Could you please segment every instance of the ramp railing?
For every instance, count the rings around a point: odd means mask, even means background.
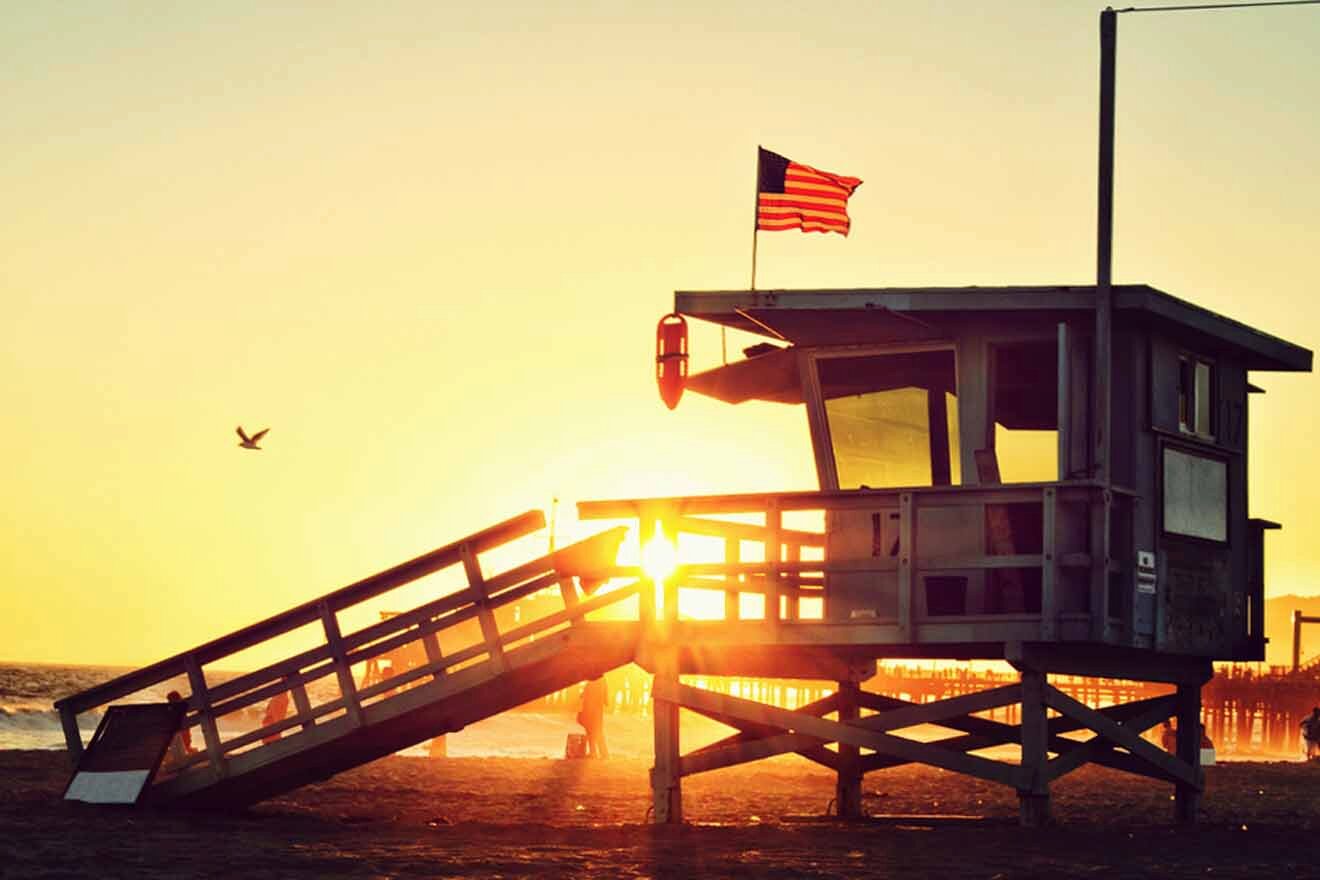
[[[223,779],[231,756],[275,742],[290,728],[311,729],[328,720],[348,717],[350,730],[364,725],[363,708],[421,683],[479,664],[490,664],[497,674],[505,668],[505,652],[556,629],[578,624],[589,613],[623,601],[639,591],[640,579],[587,597],[574,579],[599,580],[598,573],[611,568],[626,529],[620,526],[487,578],[477,556],[544,528],[543,512],[530,511],[220,638],[56,702],[70,754],[77,760],[84,748],[77,716],[126,698],[140,701],[144,692],[159,692],[181,678],[188,683],[179,689],[187,705],[181,740],[192,740],[192,730],[200,727],[203,749],[179,755],[167,768],[173,774],[207,764]],[[452,566],[462,566],[466,587],[353,631],[341,630],[340,614],[396,588]],[[300,630],[310,626],[320,644],[220,683],[210,684],[204,669]],[[557,586],[557,610],[501,630],[496,614],[522,599]],[[422,659],[386,677],[355,676],[353,668],[397,659],[407,653]],[[293,712],[269,713],[254,728],[250,722],[283,693],[292,698]],[[446,654],[440,649],[442,633],[472,642]],[[238,717],[249,723],[223,726],[221,721]]]

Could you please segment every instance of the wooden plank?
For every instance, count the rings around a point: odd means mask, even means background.
[[[657,621],[656,610],[656,584],[644,570],[639,567],[633,575],[641,579],[639,597],[639,615],[643,623],[647,625],[654,625]],[[637,511],[638,517],[639,547],[646,547],[655,535],[655,520],[644,517]]]
[[[444,656],[437,635],[433,632],[424,631],[418,626],[418,630],[421,634],[420,638],[429,665],[434,665],[435,671],[431,674],[435,680],[440,680],[446,675],[447,671],[443,663]]]
[[[329,646],[323,644],[267,666],[217,685],[210,691],[213,701],[217,704],[227,701],[236,696],[248,693],[258,686],[276,680],[280,677],[318,662],[331,660]]]
[[[678,583],[675,572],[671,571],[665,578],[661,586],[664,597],[665,623],[670,627],[679,619],[680,608]],[[666,509],[663,514],[657,517],[660,529],[660,539],[675,549],[675,559],[676,553],[677,539],[672,526],[673,512]]]
[[[654,823],[659,824],[680,824],[682,820],[680,731],[679,722],[680,704],[673,698],[679,686],[678,660],[676,650],[669,648],[657,653],[657,670],[652,683],[654,752],[655,760],[651,773]]]
[[[775,727],[750,723],[713,711],[696,708],[692,710],[723,723],[740,729],[740,732],[696,750],[681,759],[682,775],[703,772],[789,752],[795,752],[823,766],[837,770],[838,763],[836,754],[821,747],[823,742],[815,737],[780,733]],[[822,717],[837,709],[839,698],[837,692],[800,707],[797,711]]]
[[[333,672],[334,666],[333,660],[329,660],[305,673],[287,673],[281,677],[267,683],[261,687],[248,690],[241,695],[224,701],[212,703],[212,710],[217,718],[233,713],[266,700],[287,689],[290,682],[301,684],[319,679]]]
[[[1021,824],[1026,827],[1038,827],[1048,819],[1048,778],[1044,769],[1048,758],[1046,747],[1048,732],[1045,696],[1046,681],[1044,673],[1034,670],[1023,670],[1021,674],[1021,766],[1024,774],[1019,786]]]
[[[492,660],[500,670],[505,667],[503,648],[497,623],[489,603],[489,596],[476,552],[467,544],[460,546],[460,555],[470,588],[476,595],[477,615],[485,644]]]
[[[749,523],[714,520],[691,516],[680,516],[675,519],[675,529],[679,533],[723,538],[727,540],[743,540],[761,542],[766,541],[767,533],[765,526]],[[781,530],[781,539],[804,546],[824,548],[825,544],[825,534],[785,528]]]
[[[1175,786],[1175,820],[1182,824],[1196,823],[1204,777],[1200,764],[1201,737],[1200,704],[1201,689],[1199,685],[1179,684],[1174,697],[1177,721],[1176,741],[1177,759],[1174,763],[1188,770],[1187,777],[1179,778]],[[1160,755],[1168,755],[1161,750]]]
[[[849,744],[918,762],[1016,787],[1019,774],[1018,768],[968,754],[951,753],[938,747],[857,726],[843,724],[730,696],[701,690],[685,685],[669,685],[658,680],[655,686],[661,689],[658,696],[686,707],[706,707],[753,723],[770,724],[787,731],[806,734],[825,740]]]
[[[1015,703],[1021,699],[1022,693],[1021,685],[1017,683],[928,703],[904,703],[899,709],[892,706],[892,698],[877,699],[878,695],[862,691],[857,697],[859,704],[878,713],[865,719],[866,726],[873,729],[882,730],[898,729],[924,723],[943,725],[946,720]]]
[[[727,587],[724,597],[724,619],[728,621],[736,621],[740,619],[741,615],[740,611],[739,576],[732,573],[726,573],[725,582]],[[736,537],[727,537],[725,541],[725,563],[737,563],[741,557],[741,541]]]
[[[689,754],[696,755],[707,751],[781,735],[781,729],[777,725],[754,722],[728,714],[716,707],[704,706],[686,706],[689,710],[727,726],[737,729],[737,733],[696,750]],[[793,711],[820,717],[836,710],[839,702],[837,692],[823,699]],[[817,744],[823,741],[811,736],[811,742]]]
[[[912,493],[906,492],[899,496],[900,525],[897,594],[897,618],[898,636],[900,641],[912,641],[912,599],[914,587],[914,567],[916,531],[915,512]]]
[[[1092,504],[1090,529],[1091,545],[1093,552],[1089,604],[1091,616],[1091,637],[1093,641],[1106,642],[1109,636],[1108,609],[1110,546],[1110,495],[1106,492]]]
[[[1004,659],[1018,667],[1029,666],[1045,672],[1152,682],[1202,684],[1213,676],[1213,667],[1208,659],[1156,654],[1148,650],[1109,646],[1031,644],[1019,641],[1007,641],[1004,646]]]
[[[1041,640],[1052,641],[1056,639],[1058,634],[1056,585],[1058,568],[1056,560],[1057,552],[1057,518],[1058,514],[1056,490],[1052,488],[1044,488],[1042,495],[1042,516],[1043,520],[1040,611],[1041,615]]]
[[[1081,722],[1099,735],[1124,748],[1133,755],[1172,775],[1186,784],[1199,790],[1200,785],[1193,768],[1165,752],[1105,715],[1090,708],[1060,691],[1052,685],[1046,685],[1045,700],[1050,707]]]
[[[311,704],[304,684],[300,681],[290,680],[288,682],[301,728],[305,731],[314,726],[315,721]]]
[[[978,570],[1040,568],[1044,561],[1044,554],[1003,554],[974,557],[931,557],[920,560],[919,570],[924,573],[933,571],[973,569]]]
[[[797,583],[784,580],[781,573],[779,583],[781,594],[785,596],[785,619],[790,622],[798,621],[800,614],[800,591]],[[786,563],[792,565],[800,562],[801,546],[791,543],[786,545]]]
[[[1084,742],[1068,741],[1073,743],[1071,747],[1055,749],[1059,756],[1047,763],[1045,771],[1047,780],[1054,780],[1089,762],[1095,762],[1100,756],[1112,751],[1114,743],[1098,735]],[[1171,714],[1174,708],[1173,698],[1169,696],[1154,699],[1143,712],[1123,722],[1122,726],[1139,735]],[[1143,761],[1135,761],[1138,773],[1163,779],[1170,778],[1167,773]]]
[[[824,561],[782,561],[777,568],[771,562],[743,562],[685,563],[678,566],[675,573],[679,577],[740,575],[752,578],[759,577],[767,579],[774,574],[867,572],[897,571],[897,561],[892,557],[876,557],[868,559]],[[612,575],[639,576],[639,566],[615,566],[609,570]]]
[[[216,779],[223,778],[229,773],[219,732],[212,709],[206,681],[199,662],[194,655],[185,655],[184,662],[191,692],[188,702],[199,713],[206,752]]]
[[[352,584],[199,646],[58,701],[56,709],[67,704],[79,713],[140,691],[184,673],[184,657],[191,654],[203,665],[266,641],[319,619],[321,602],[328,601],[340,608],[355,604],[443,568],[458,561],[457,548],[466,541],[481,550],[507,543],[544,527],[544,514],[538,510],[532,510]]]
[[[777,628],[782,616],[781,598],[783,594],[781,578],[782,566],[782,541],[781,537],[782,515],[776,504],[770,504],[765,512],[767,536],[764,545],[765,550],[764,558],[770,567],[767,576],[767,587],[765,605],[765,619],[772,629]]]
[[[856,819],[862,816],[862,787],[863,771],[860,764],[860,749],[855,745],[840,743],[837,747],[836,796],[836,815],[841,818]],[[837,719],[840,724],[853,725],[860,719],[860,689],[855,681],[839,681],[838,686],[838,702]],[[947,452],[947,436],[944,446]],[[942,392],[930,392],[940,394],[942,403]]]
[[[59,711],[62,728],[66,742],[66,749],[75,764],[81,757],[84,751],[84,747],[77,721],[77,713],[69,708],[63,708]]]
[[[1053,481],[985,487],[976,485],[899,487],[890,489],[842,490],[742,494],[586,501],[577,502],[580,519],[635,519],[641,509],[653,506],[670,508],[682,515],[689,516],[763,513],[772,502],[782,511],[807,510],[870,510],[897,506],[900,494],[907,493],[917,496],[922,505],[949,506],[1038,502],[1040,489],[1057,485],[1064,494],[1060,501],[1071,502],[1089,499],[1105,489],[1097,480],[1079,479],[1060,483]],[[1132,495],[1133,491],[1114,485],[1109,491]]]
[[[332,658],[344,706],[352,728],[360,728],[363,724],[362,709],[351,667],[348,663],[336,614],[327,601],[322,601],[320,608],[320,615]]]
[[[564,577],[558,579],[558,585],[560,593],[566,609],[571,610],[579,603],[580,598],[577,586],[572,577]]]
[[[779,734],[744,742],[733,743],[714,749],[707,749],[682,757],[679,762],[680,776],[688,776],[788,753],[796,753],[831,769],[838,769],[837,755],[821,747],[821,740],[809,736],[793,734]]]

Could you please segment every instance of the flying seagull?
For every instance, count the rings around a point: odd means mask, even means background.
[[[261,430],[250,437],[246,434],[241,426],[235,428],[242,441],[238,444],[241,448],[255,450],[260,450],[259,442],[268,432],[269,428]]]

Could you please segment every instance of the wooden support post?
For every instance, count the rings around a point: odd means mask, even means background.
[[[801,591],[800,587],[800,573],[795,571],[793,584],[790,589],[785,590],[786,602],[786,608],[785,619],[789,621],[795,621],[799,620]],[[801,561],[801,545],[796,543],[786,545],[786,562],[795,564]]]
[[[224,778],[228,773],[227,763],[224,758],[218,727],[211,709],[207,683],[195,656],[190,654],[184,660],[191,693],[191,702],[199,712],[206,751],[216,779]]]
[[[836,812],[839,819],[860,819],[862,815],[862,788],[863,774],[860,767],[860,749],[854,745],[838,743],[838,764],[836,788]],[[859,693],[861,689],[856,681],[839,681],[838,686],[838,719],[840,723],[847,724],[857,721],[860,717]]]
[[[302,723],[301,730],[311,729],[315,724],[315,720],[312,716],[312,708],[304,683],[298,682],[290,687],[295,708],[299,716],[307,720]]]
[[[351,667],[347,660],[341,633],[335,613],[326,601],[322,600],[319,604],[319,612],[323,627],[333,660],[337,679],[347,715],[353,728],[363,727],[364,722],[363,713]]]
[[[726,579],[727,586],[724,598],[724,617],[726,621],[737,621],[740,617],[740,597],[736,588],[739,581],[739,574],[727,574]],[[741,541],[737,538],[725,538],[725,563],[736,564],[740,562],[741,554]]]
[[[1108,605],[1110,576],[1109,569],[1111,546],[1111,493],[1104,489],[1100,494],[1100,498],[1093,502],[1091,507],[1090,550],[1091,555],[1090,632],[1093,641],[1109,641],[1109,609]]]
[[[1294,609],[1292,612],[1292,657],[1291,670],[1297,673],[1300,663],[1300,639],[1302,623],[1302,614],[1300,610]]]
[[[499,672],[507,671],[507,662],[504,656],[499,630],[490,606],[484,578],[475,551],[470,543],[464,543],[459,550],[468,581],[478,607],[478,618],[484,640],[490,659]]]
[[[75,763],[80,759],[84,749],[80,731],[77,724],[77,713],[68,708],[60,708],[61,723],[66,741],[66,746],[71,760]]]
[[[1020,822],[1023,827],[1039,827],[1049,822],[1049,798],[1047,768],[1047,746],[1049,735],[1045,700],[1046,674],[1036,669],[1022,668],[1021,673],[1022,694],[1021,699],[1021,754],[1022,783],[1018,790],[1020,809]]]
[[[558,585],[563,602],[567,611],[573,611],[580,602],[580,599],[577,588],[572,577],[564,577],[559,580]],[[570,621],[570,626],[579,626],[583,621],[581,617],[573,617]]]
[[[1057,562],[1056,534],[1057,518],[1057,492],[1053,487],[1046,487],[1043,492],[1042,506],[1043,522],[1042,549],[1043,557],[1040,606],[1041,620],[1041,641],[1052,642],[1057,638],[1057,613],[1056,588],[1058,567]]]
[[[676,648],[666,643],[657,650],[652,687],[653,703],[654,765],[651,771],[651,781],[653,796],[653,823],[658,824],[678,824],[682,823],[681,766],[679,727],[679,704],[671,699],[655,697],[659,692],[674,696],[679,690],[678,656]]]
[[[427,658],[428,664],[432,665],[442,664],[443,655],[437,634],[433,632],[427,632],[421,639]],[[441,665],[436,668],[432,676],[433,681],[439,681],[445,678],[447,674],[447,669]]]
[[[901,641],[912,641],[912,597],[915,580],[914,573],[916,529],[914,497],[910,492],[900,493],[899,561],[898,568],[897,598],[898,634]]]
[[[772,628],[776,628],[781,618],[782,574],[780,570],[782,559],[781,533],[782,529],[782,516],[777,504],[771,502],[766,511],[766,524],[765,561],[770,564],[765,601],[765,619]]]
[[[653,625],[657,622],[656,609],[656,583],[643,571],[639,596],[639,612],[644,629],[648,624]],[[640,511],[638,524],[639,544],[640,552],[644,552],[649,542],[653,539],[655,532],[655,520],[648,510],[644,508]]]
[[[1177,688],[1177,758],[1190,766],[1198,783],[1204,778],[1200,764],[1200,747],[1201,735],[1200,714],[1201,696],[1200,685],[1188,684],[1179,684]],[[1194,786],[1181,782],[1175,785],[1175,821],[1182,824],[1194,824],[1197,820],[1201,790],[1199,785]]]
[[[670,632],[679,619],[679,590],[678,579],[673,572],[663,582],[665,619]],[[661,539],[674,548],[674,555],[675,561],[677,556],[677,536],[675,530],[675,524],[673,512],[666,509],[664,517],[660,520]]]

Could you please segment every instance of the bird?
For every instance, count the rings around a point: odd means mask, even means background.
[[[241,448],[255,450],[260,450],[259,442],[268,432],[269,428],[263,429],[249,437],[240,425],[235,429],[242,441],[238,444]]]

